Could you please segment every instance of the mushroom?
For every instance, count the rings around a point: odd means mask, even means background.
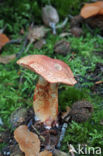
[[[42,8],[42,17],[44,24],[52,28],[53,32],[53,34],[56,34],[56,25],[59,21],[59,16],[55,8],[54,7],[50,5],[46,5],[46,6]]]
[[[85,17],[85,19],[93,16],[98,14],[99,15],[103,15],[103,1],[98,1],[94,3],[88,3],[84,5],[84,6],[81,10],[80,14],[84,19]]]
[[[34,111],[36,116],[36,120],[39,120],[44,123],[44,124],[47,128],[51,128],[51,126],[54,122],[56,125],[57,120],[58,110],[58,83],[62,83],[71,86],[75,85],[76,81],[74,78],[73,74],[69,66],[62,61],[61,60],[49,58],[48,56],[42,55],[31,55],[24,57],[17,61],[17,64],[29,69],[34,72],[35,72],[40,75],[39,80],[36,86],[34,95],[33,104]]]

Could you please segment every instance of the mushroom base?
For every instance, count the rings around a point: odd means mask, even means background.
[[[58,109],[58,86],[57,84],[53,84],[52,82],[52,84],[48,82],[41,77],[40,77],[35,89],[34,97],[33,106],[35,112],[36,120],[39,120],[44,123],[45,126],[49,128],[51,127],[54,122],[55,125],[57,121]]]

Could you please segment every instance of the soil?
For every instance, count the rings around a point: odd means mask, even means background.
[[[26,120],[18,124],[20,125],[18,126],[23,125],[27,125],[29,130],[37,134],[40,140],[41,144],[41,151],[46,150],[50,150],[50,151],[54,149],[55,149],[56,146],[58,142],[61,130],[62,125],[60,122],[58,127],[54,127],[50,129],[45,129],[44,125],[38,121],[38,122],[34,120],[35,116],[33,110],[31,109],[30,108],[27,112],[27,114],[30,114],[26,116],[28,117],[24,119]],[[20,151],[20,150],[16,141],[14,138],[14,136],[13,132],[14,130],[12,132],[8,130],[8,127],[3,127],[5,128],[5,132],[2,132],[2,134],[0,134],[0,138],[1,142],[7,144],[3,149],[2,152],[2,156],[12,156],[10,155],[14,156],[14,155],[16,156],[17,154],[21,156],[22,155],[24,154]],[[17,124],[14,125],[16,125],[15,129],[17,126]]]

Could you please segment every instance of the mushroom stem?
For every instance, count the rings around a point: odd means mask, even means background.
[[[47,128],[51,128],[51,126],[53,123],[54,121],[56,124],[58,112],[58,85],[55,83],[50,83],[44,79],[45,78],[40,77],[35,89],[34,97],[33,106],[35,113],[35,119],[37,120],[41,120],[39,121],[43,122],[46,127]]]

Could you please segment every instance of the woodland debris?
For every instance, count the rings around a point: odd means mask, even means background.
[[[48,28],[47,30],[44,26],[35,26],[37,27],[30,28],[28,34],[27,38],[28,38],[29,41],[33,43],[34,42],[37,40],[38,40],[44,37],[47,32],[48,32]]]
[[[37,135],[33,133],[28,130],[27,126],[23,125],[22,125],[17,128],[16,129],[14,132],[14,137],[19,144],[19,146],[21,150],[21,151],[25,153],[25,156],[35,156],[33,155],[37,156],[39,154],[40,148],[40,143],[39,139]]]
[[[80,27],[83,21],[83,17],[79,16],[81,15],[76,15],[78,16],[75,16],[71,19],[70,24],[71,28],[76,27]]]
[[[10,40],[9,39],[5,34],[1,33],[0,34],[0,49],[1,51],[2,47],[6,45]]]
[[[70,29],[70,33],[71,32],[73,36],[78,37],[82,36],[83,34],[83,30],[81,28],[77,27],[74,27]]]
[[[8,143],[10,139],[10,134],[9,130],[4,130],[6,131],[1,131],[0,134],[0,140],[4,141],[2,142],[4,143]]]
[[[22,107],[19,108],[13,112],[12,113],[10,117],[10,122],[12,126],[13,127],[17,127],[21,125],[19,124],[22,124],[25,120],[28,115],[27,112],[28,111],[24,108],[20,108]]]
[[[84,18],[86,23],[89,24],[90,27],[95,28],[99,28],[102,32],[103,30],[103,1],[96,1],[98,2],[90,3],[85,4],[81,10],[80,15]]]
[[[57,148],[60,148],[61,147],[61,143],[64,137],[68,124],[67,123],[63,123],[60,136],[59,139],[57,146]]]
[[[40,152],[39,156],[53,156],[51,152],[46,150],[42,152]]]
[[[66,108],[66,111],[62,113],[61,117],[62,119],[63,121],[69,113],[70,113],[71,109],[68,105]]]
[[[70,35],[70,33],[66,32],[62,33],[58,36],[60,36],[62,38],[66,37]]]
[[[36,43],[35,41],[34,48],[39,49],[39,50],[43,48],[43,47],[46,43],[46,40],[42,39],[38,40]]]
[[[0,63],[5,64],[7,64],[16,58],[16,55],[14,54],[10,55],[2,56],[0,54]]]
[[[56,25],[59,21],[59,16],[56,9],[52,6],[50,5],[46,5],[46,6],[42,8],[42,17],[44,24],[52,28],[53,32],[53,34],[56,34]]]
[[[40,136],[40,132],[32,125],[33,128],[35,132],[44,143],[45,140],[45,136],[44,138],[41,134]]]
[[[18,59],[25,50],[25,53],[28,51],[33,42],[35,42],[43,38],[46,34],[46,33],[50,31],[50,29],[48,29],[43,26],[34,26],[36,27],[30,26],[29,30],[26,36],[25,37],[25,38],[22,49],[16,54],[16,55]]]
[[[64,28],[68,21],[68,17],[66,17],[63,22],[57,25],[56,28],[56,29],[63,28]]]
[[[66,153],[57,149],[56,148],[53,152],[53,156],[70,156],[69,153]]]
[[[75,121],[80,123],[81,122],[85,122],[87,119],[88,121],[88,119],[91,115],[93,111],[93,107],[92,104],[91,104],[87,101],[86,101],[82,100],[84,101],[79,101],[74,103],[72,106],[70,113],[71,119]]]
[[[103,81],[101,79],[100,81],[96,81],[95,83],[96,85],[101,84],[103,83]]]
[[[90,3],[86,3],[81,10],[80,14],[81,16],[82,17],[86,19],[87,18],[97,15],[103,15],[103,1],[96,1],[98,2]]]
[[[68,42],[64,40],[61,40],[57,42],[54,47],[54,51],[56,54],[60,54],[64,56],[66,56],[70,51],[70,46],[69,42]]]
[[[26,156],[24,154],[20,149],[18,144],[14,145],[12,145],[12,148],[10,145],[10,156]]]
[[[25,156],[52,156],[52,153],[48,151],[46,151],[40,152],[40,141],[38,137],[35,133],[29,131],[26,125],[22,125],[17,128],[16,129],[14,132],[14,137],[18,143],[21,150],[21,151],[25,153]]]
[[[98,15],[91,17],[87,19],[85,19],[85,22],[92,28],[99,28],[102,32],[103,30],[103,15]]]

